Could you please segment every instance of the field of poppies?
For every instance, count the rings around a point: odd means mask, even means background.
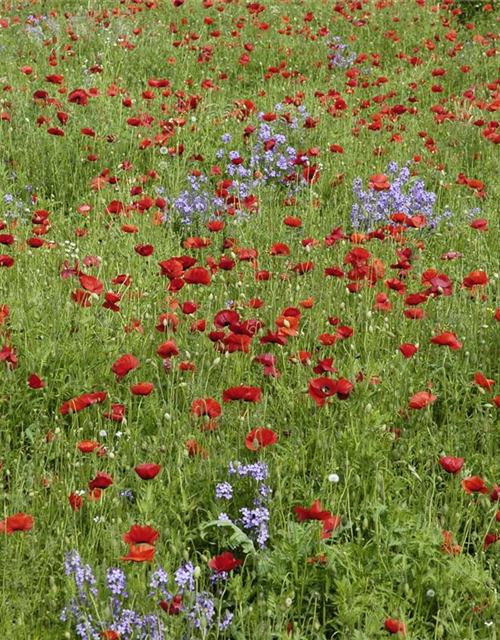
[[[5,640],[254,640],[497,639],[500,627],[499,568],[500,546],[500,174],[500,2],[428,0],[0,0],[0,8],[0,574],[0,639]]]

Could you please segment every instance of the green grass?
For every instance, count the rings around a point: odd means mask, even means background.
[[[94,571],[103,595],[107,567],[123,567],[133,608],[164,620],[167,638],[370,639],[387,637],[386,618],[402,620],[411,639],[495,639],[500,621],[497,589],[499,544],[483,548],[485,534],[500,532],[490,495],[466,495],[460,480],[479,475],[491,490],[499,481],[500,410],[492,401],[500,384],[500,325],[493,316],[499,304],[498,146],[484,137],[476,121],[497,119],[499,6],[458,17],[444,3],[437,10],[411,2],[365,2],[359,10],[347,3],[267,0],[264,12],[253,16],[244,2],[216,3],[211,9],[191,0],[175,10],[170,2],[88,3],[34,1],[0,5],[0,219],[16,242],[0,249],[15,260],[13,268],[0,268],[0,303],[11,311],[0,325],[0,348],[10,344],[17,350],[17,367],[0,360],[0,475],[3,489],[0,521],[21,511],[34,517],[33,529],[0,536],[0,638],[77,639],[75,620],[59,620],[76,589],[64,571],[64,555],[75,548]],[[260,210],[245,217],[223,214],[224,230],[211,234],[199,217],[191,227],[182,224],[172,205],[195,168],[207,176],[211,195],[226,174],[227,158],[217,158],[217,149],[238,150],[247,168],[257,131],[245,142],[244,127],[259,126],[258,113],[274,111],[277,104],[300,123],[295,130],[278,121],[272,126],[302,153],[317,146],[321,178],[303,188],[294,207],[282,205],[288,189],[282,185],[255,187]],[[411,167],[437,196],[436,211],[453,213],[436,228],[407,229],[401,239],[372,240],[361,245],[384,264],[385,276],[355,293],[347,291],[348,278],[324,277],[325,267],[353,268],[343,262],[354,246],[350,215],[354,180],[386,172],[388,162],[414,160]],[[150,574],[161,565],[172,574],[185,559],[200,567],[197,590],[211,589],[208,560],[230,549],[244,564],[232,571],[217,604],[235,615],[226,631],[188,632],[181,616],[167,616],[148,595]],[[252,502],[248,482],[228,505],[215,499],[215,485],[226,480],[230,461],[267,462],[271,489],[269,536],[265,551],[246,552],[242,538],[232,547],[229,529],[203,526]],[[384,280],[398,277],[396,250],[413,249],[406,294],[425,291],[421,275],[430,268],[449,275],[454,294],[427,298],[421,321],[404,317],[404,296],[384,286]],[[253,339],[248,352],[220,353],[209,339],[214,317],[231,300],[242,321],[255,318],[266,324]],[[233,271],[213,270],[210,286],[187,284],[176,294],[156,263],[184,255],[194,256],[202,267],[224,255],[237,261]],[[120,563],[128,548],[121,537],[134,524],[149,524],[160,532],[153,563]],[[359,86],[348,87],[344,68],[329,69],[326,29],[368,60],[358,64]],[[355,386],[348,399],[317,407],[308,393],[309,381],[322,375],[350,380]],[[168,199],[168,223],[152,224],[155,208],[118,215],[104,211],[113,200],[128,206],[147,195],[156,198],[158,186]],[[65,261],[104,282],[104,292],[83,309],[70,296],[80,285],[77,276],[60,277]],[[283,346],[258,343],[288,306],[301,309],[298,333]],[[320,540],[321,522],[296,522],[295,506],[309,507],[316,499],[343,522],[328,540]],[[193,399],[213,397],[223,406],[217,431],[203,431],[189,413]],[[64,401],[95,391],[106,391],[106,401],[65,417],[58,410]],[[245,448],[245,436],[259,425],[279,433],[278,443],[255,453]],[[224,389],[244,384],[263,389],[260,403],[221,402]],[[257,268],[271,274],[270,281],[255,280],[256,267],[222,245],[233,237],[237,247],[258,249]],[[32,248],[34,210],[50,211],[44,247]],[[95,503],[86,499],[87,485],[99,470],[115,479]],[[122,354],[137,356],[141,366],[118,383],[111,367]],[[408,411],[408,400],[431,383],[438,400],[421,410]],[[354,329],[352,337],[324,347],[317,337],[337,332],[328,317]],[[180,352],[167,373],[156,350],[166,339],[174,339]],[[461,286],[464,278],[477,269],[487,272],[489,283],[472,294]],[[317,94],[338,91],[348,106],[333,116]],[[432,336],[451,330],[464,345],[456,351],[430,343]],[[265,377],[254,356],[272,352],[281,377]],[[444,455],[464,457],[465,465],[456,477],[445,472],[437,462]],[[145,461],[161,465],[161,474],[147,483],[133,469]],[[69,103],[66,96],[75,88],[98,89],[85,106]],[[157,331],[158,316],[174,312],[180,320],[176,333]],[[252,100],[257,111],[243,121],[234,116],[235,100]],[[463,552],[453,556],[443,552],[442,530],[450,531]],[[79,452],[77,442],[90,439],[106,447],[105,456]],[[120,424],[103,417],[112,403],[126,405],[126,420]],[[156,386],[150,397],[133,397],[128,386],[147,380]],[[105,596],[97,597],[93,614],[111,629]],[[299,107],[289,103],[296,95],[318,126],[303,129]],[[339,374],[314,374],[318,358],[331,358]],[[485,197],[457,181],[460,173],[484,183]],[[393,307],[388,313],[373,309],[376,293],[387,293]],[[182,243],[190,236],[211,237],[208,248],[185,248]],[[472,382],[478,371],[497,382],[490,393]],[[101,306],[108,291],[121,294],[117,313]],[[322,241],[337,226],[348,237],[327,248]],[[93,190],[91,182],[105,170],[118,181]],[[209,457],[189,457],[185,441],[195,439]],[[183,110],[179,92],[200,97],[197,109]],[[289,245],[290,256],[270,256],[269,247],[278,241]],[[170,306],[174,300],[199,304],[192,316]],[[439,104],[457,118],[438,123],[432,107]],[[84,507],[74,513],[67,497],[82,490]],[[420,349],[407,361],[397,347],[407,341]],[[170,131],[172,117],[186,119],[163,143],[154,137]],[[312,353],[310,364],[294,364],[289,358],[302,350]],[[147,85],[150,78],[169,79],[171,93]],[[150,114],[151,126],[132,127],[125,120]],[[33,372],[45,381],[45,389],[32,390],[26,381]],[[33,92],[46,90],[55,103],[34,102]],[[201,47],[213,46],[212,60],[198,64]],[[470,228],[471,218],[487,219],[488,232]],[[384,127],[376,132],[366,126],[382,111]],[[282,62],[291,75],[263,76]],[[292,267],[312,260],[313,270],[300,276]],[[133,251],[138,244],[155,246],[150,258]],[[120,274],[131,274],[131,287],[111,283]],[[389,114],[395,104],[417,109],[415,113]],[[190,331],[193,321],[207,319],[206,332]],[[284,225],[287,215],[302,219],[300,229]],[[51,73],[65,76],[61,86],[44,81]],[[99,256],[99,267],[83,266],[85,256]],[[337,3],[356,17],[350,22],[334,9]],[[459,260],[439,260],[449,250],[464,254]],[[179,371],[181,360],[195,364],[196,371]],[[61,127],[65,137],[48,135],[47,127]],[[144,331],[125,331],[134,318]],[[76,210],[84,203],[93,207],[86,217]],[[183,155],[163,152],[182,143]],[[129,488],[135,495],[134,503],[119,494]],[[309,309],[298,304],[311,296],[315,305]],[[245,51],[251,58],[247,66],[237,64]],[[136,225],[137,233],[123,232],[122,224]],[[318,246],[305,248],[302,239],[316,239]],[[260,309],[248,305],[255,297],[265,302]],[[416,66],[398,53],[423,59]],[[68,113],[67,124],[60,124],[56,112]],[[95,130],[95,138],[80,134],[82,127]],[[226,147],[220,137],[227,132],[234,138]],[[343,146],[344,154],[331,153],[331,144]],[[218,90],[201,86],[208,77]],[[251,23],[270,23],[266,31]],[[222,176],[209,174],[219,164]],[[446,76],[430,75],[442,67]],[[116,84],[118,95],[106,94]],[[142,195],[129,192],[142,185]]]

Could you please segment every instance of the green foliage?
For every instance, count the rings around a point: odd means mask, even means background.
[[[33,530],[0,536],[0,639],[76,639],[74,626],[59,619],[71,595],[63,564],[65,552],[76,547],[104,583],[105,570],[128,552],[122,536],[133,524],[150,525],[160,532],[154,561],[172,571],[188,558],[204,569],[199,588],[210,588],[208,560],[230,548],[242,562],[223,588],[235,618],[227,632],[212,631],[206,638],[273,640],[372,640],[389,637],[383,622],[390,617],[405,622],[408,640],[497,639],[500,620],[497,590],[499,542],[484,549],[485,534],[499,532],[498,505],[488,494],[466,494],[460,480],[481,476],[490,490],[499,483],[500,413],[493,401],[500,385],[500,324],[494,319],[499,297],[498,145],[485,137],[487,123],[498,119],[498,2],[456,1],[451,3],[385,2],[343,3],[356,19],[345,19],[334,0],[268,1],[262,14],[250,14],[251,3],[233,1],[205,10],[200,0],[189,0],[177,10],[170,3],[33,1],[0,4],[0,84],[0,219],[16,244],[0,244],[0,253],[15,257],[14,268],[0,268],[0,346],[13,345],[19,360],[14,369],[0,356],[0,482],[3,490],[0,521],[20,511],[34,515]],[[297,193],[295,207],[285,206],[286,185],[256,187],[260,210],[246,219],[224,214],[222,232],[210,234],[202,220],[185,228],[171,209],[194,169],[205,173],[214,192],[220,179],[216,152],[225,133],[247,163],[256,137],[244,136],[245,128],[273,110],[299,122],[293,130],[278,119],[275,126],[322,171],[320,179]],[[390,160],[402,165],[413,158],[411,168],[437,196],[437,209],[453,213],[435,229],[413,228],[398,237],[363,242],[349,236],[353,180],[384,172]],[[240,525],[217,521],[216,483],[226,480],[229,461],[267,462],[271,487],[269,540],[264,551]],[[245,321],[256,317],[265,324],[247,352],[219,353],[208,338],[215,314],[231,305]],[[211,286],[187,285],[176,293],[159,273],[158,262],[188,254],[207,267],[223,255],[236,261],[234,270],[213,269]],[[355,384],[350,397],[317,407],[307,391],[319,358],[332,358],[337,373]],[[355,293],[346,290],[356,279],[325,277],[324,268],[336,265],[349,272],[345,257],[354,246],[365,248],[384,265],[384,274]],[[429,269],[448,274],[454,294],[427,299],[422,320],[407,320],[405,298],[383,282],[397,276],[409,292],[424,291]],[[335,35],[361,56],[358,86],[343,67],[328,68],[326,38]],[[301,309],[299,328],[284,346],[258,343],[287,307]],[[342,523],[323,540],[321,521],[297,522],[295,506],[308,507],[316,500]],[[65,268],[89,272],[105,284],[85,308],[73,300],[79,274],[60,277]],[[223,404],[217,430],[190,414],[192,400],[211,397]],[[146,609],[149,566],[126,566],[135,604]],[[107,391],[106,403],[64,416],[58,411],[64,401],[95,391]],[[263,389],[261,403],[222,403],[223,390],[243,383]],[[278,444],[254,452],[245,447],[245,435],[262,425],[279,434]],[[174,224],[155,223],[156,206],[143,212],[131,203],[163,193]],[[32,248],[34,210],[51,212],[46,246]],[[120,382],[112,371],[113,362],[127,352],[136,355],[141,365]],[[88,499],[88,483],[101,470],[115,478],[97,501]],[[431,386],[438,400],[420,411],[408,410],[409,398]],[[454,331],[464,346],[456,352],[429,342],[443,331]],[[255,355],[273,353],[281,377],[264,376]],[[457,476],[446,473],[437,461],[447,455],[464,457],[465,465]],[[355,333],[324,347],[318,336],[338,330],[335,318]],[[181,353],[164,364],[155,351],[165,339],[174,339]],[[163,467],[155,480],[141,481],[133,467],[151,461]],[[67,102],[68,92],[79,87],[96,90],[86,107]],[[462,286],[465,276],[482,269],[490,281],[473,292]],[[69,114],[64,137],[47,134],[61,112]],[[179,316],[177,332],[160,332],[162,313]],[[132,396],[130,385],[145,381],[155,384],[151,396]],[[85,439],[99,443],[107,454],[82,453],[76,445]],[[112,404],[127,405],[121,424],[104,416]],[[253,100],[257,111],[245,120],[234,101]],[[324,237],[340,226],[348,238],[326,247]],[[191,248],[183,243],[196,234],[211,239],[209,247]],[[449,531],[462,553],[447,554],[442,531]],[[119,312],[103,307],[105,293],[119,293]],[[415,356],[405,360],[397,347],[405,342],[419,345]],[[155,122],[139,127],[128,126],[126,119],[150,114]],[[490,391],[472,382],[479,371],[497,384]],[[412,249],[411,270],[396,266],[403,249]],[[374,309],[376,294],[387,293],[391,310]],[[461,174],[484,183],[484,191],[458,183]],[[256,260],[239,260],[239,248],[259,250]],[[185,314],[174,302],[196,301],[197,312]],[[291,255],[272,256],[270,246],[287,243]],[[207,455],[190,456],[186,443],[194,439]],[[181,622],[165,615],[172,637],[180,635]],[[26,381],[35,372],[47,387],[31,390]],[[35,102],[33,92],[46,89],[55,102]],[[488,232],[470,228],[472,218],[488,219]],[[164,88],[147,85],[150,79],[169,79],[171,94]],[[68,497],[80,493],[84,507],[73,512]],[[107,210],[113,200],[130,207],[119,215]],[[309,128],[301,118],[301,104],[318,124]],[[299,229],[282,224],[289,214],[303,221]],[[313,270],[300,276],[294,265],[311,261]],[[149,258],[134,251],[139,244],[155,247]],[[201,97],[194,110],[181,105],[188,96]],[[131,274],[131,286],[111,282],[120,274]],[[64,75],[63,86],[45,81],[51,73]],[[206,319],[206,332],[195,331],[191,322]],[[98,256],[99,267],[83,266],[88,256]],[[180,370],[180,361],[194,364],[196,371]],[[251,53],[248,65],[237,64],[242,53]],[[458,259],[442,259],[450,250],[463,255]],[[258,271],[269,271],[270,280],[255,278]],[[348,108],[335,108],[339,92]],[[95,130],[95,137],[81,134],[82,127]],[[77,211],[82,204],[92,205],[89,214]],[[102,181],[104,171],[117,180]]]
[[[491,20],[489,12],[485,10],[485,7],[492,7],[494,3],[483,0],[455,0],[454,4],[454,8],[460,10],[460,12],[456,14],[458,20],[462,25],[471,24],[477,25],[484,24],[488,19]]]

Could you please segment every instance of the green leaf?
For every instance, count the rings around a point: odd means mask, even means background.
[[[246,554],[255,554],[255,549],[253,541],[237,526],[233,522],[225,521],[214,520],[203,524],[200,526],[202,539],[205,539],[205,533],[208,528],[214,527],[224,527],[234,530],[229,540],[229,544],[233,548],[240,546]]]

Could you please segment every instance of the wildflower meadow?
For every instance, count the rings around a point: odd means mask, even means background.
[[[0,640],[373,640],[393,637],[417,640],[499,640],[500,629],[500,1],[475,0],[0,0]]]

